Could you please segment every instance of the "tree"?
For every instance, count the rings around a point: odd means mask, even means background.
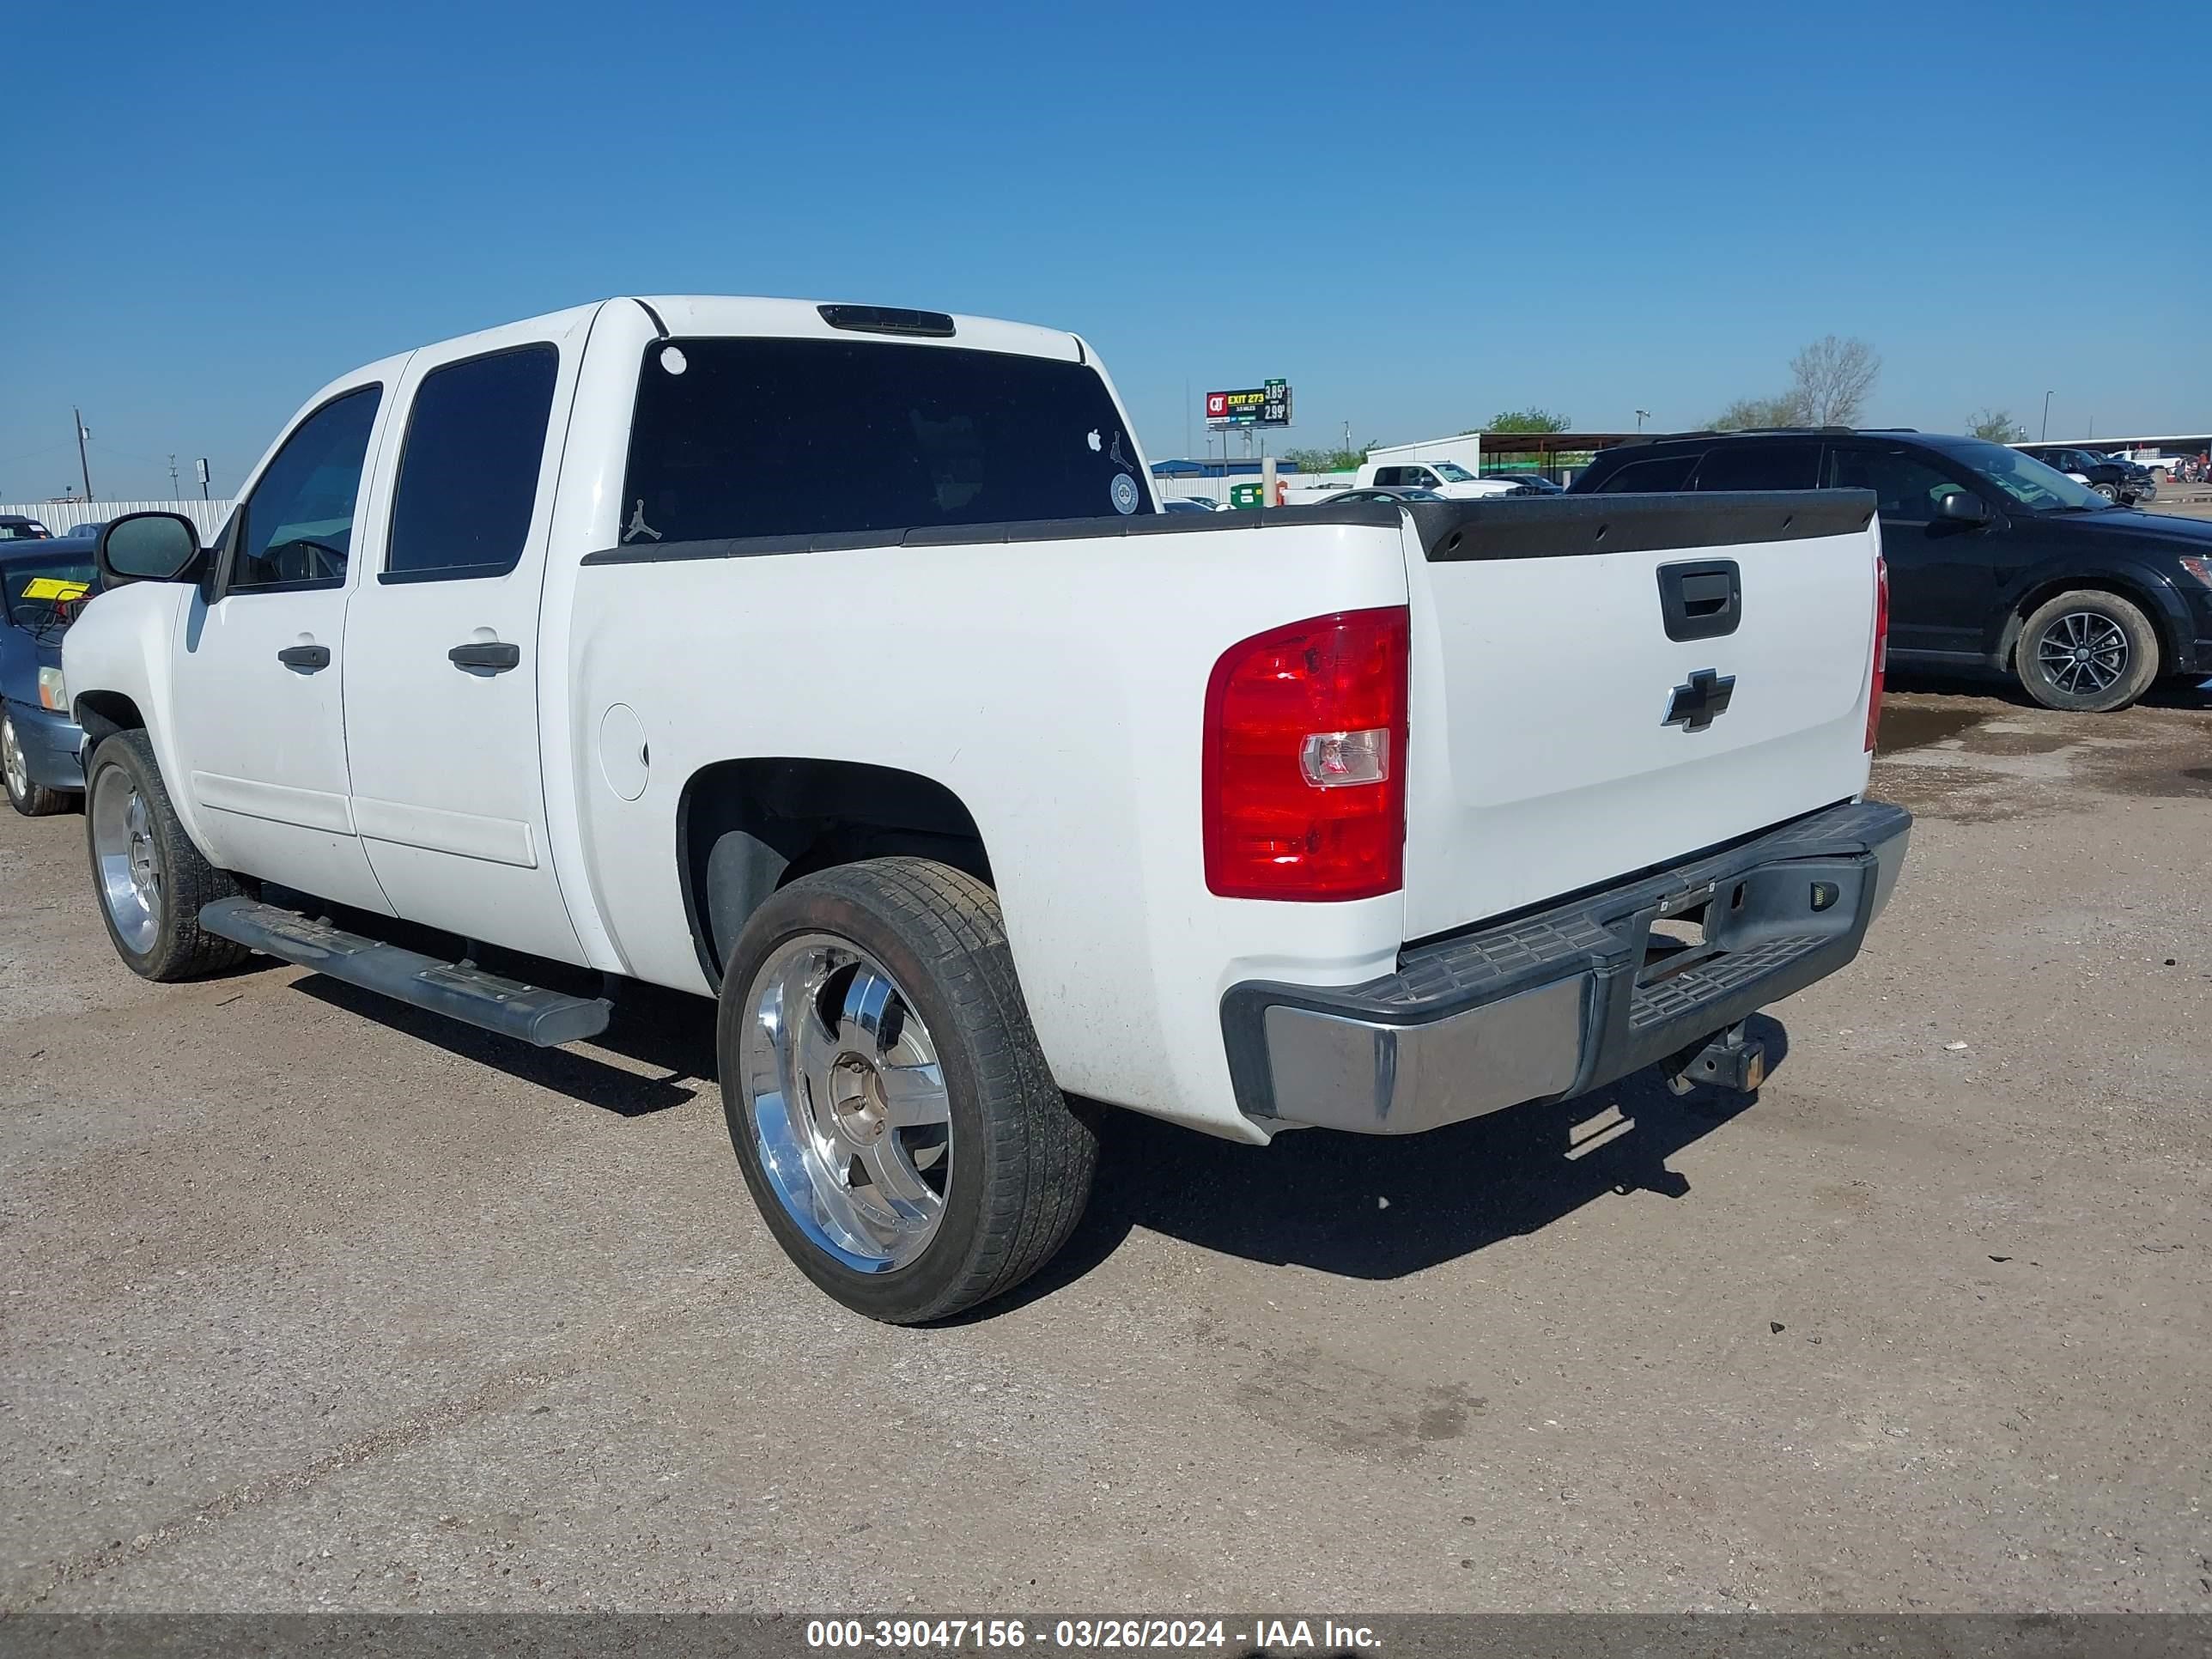
[[[1710,423],[1713,430],[1729,431],[1804,425],[1808,423],[1797,393],[1794,392],[1774,397],[1739,398],[1721,411]]]
[[[2017,423],[2007,410],[1984,410],[1969,417],[1968,432],[1973,436],[1995,443],[2009,444],[2024,440],[2027,435],[2025,428]]]
[[[1856,337],[1846,339],[1830,334],[1802,349],[1792,361],[1793,394],[1807,425],[1854,425],[1881,371],[1881,358],[1869,343]]]
[[[1571,430],[1572,424],[1571,416],[1532,406],[1525,410],[1501,411],[1481,430],[1492,433],[1509,434],[1550,434]]]
[[[1376,447],[1380,440],[1371,440],[1360,449],[1326,449],[1316,447],[1292,448],[1282,453],[1280,459],[1306,472],[1357,471],[1364,462],[1367,450]]]

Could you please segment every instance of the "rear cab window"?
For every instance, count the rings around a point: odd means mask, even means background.
[[[1695,489],[1699,491],[1760,491],[1813,489],[1818,485],[1820,448],[1819,442],[1756,441],[1720,444],[1706,453],[1696,473]]]
[[[1598,484],[1595,493],[1666,493],[1684,490],[1701,453],[1693,452],[1652,457],[1626,463]]]
[[[641,367],[620,515],[622,544],[632,547],[699,540],[867,532],[1153,513],[1136,444],[1095,369],[1084,363],[948,346],[811,338],[690,337],[649,343]]]

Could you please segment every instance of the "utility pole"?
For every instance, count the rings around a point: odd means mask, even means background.
[[[80,410],[73,406],[73,421],[76,427],[77,446],[80,453],[81,473],[83,483],[85,499],[88,503],[94,499],[88,475],[88,463],[86,452],[86,441],[89,435],[82,422]]]
[[[2051,391],[2046,391],[2039,441],[2047,440],[2048,433],[2048,419],[2051,399],[2056,394]]]
[[[176,455],[173,452],[168,458],[168,471],[172,482],[172,499],[179,499],[179,472],[176,464]]]
[[[1644,421],[1650,417],[1650,411],[1639,408],[1635,410],[1634,414],[1637,424],[1637,430],[1640,433],[1643,428]]]

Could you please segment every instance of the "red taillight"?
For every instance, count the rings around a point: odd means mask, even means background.
[[[1889,606],[1889,590],[1886,559],[1878,555],[1875,562],[1876,601],[1870,684],[1864,744],[1865,751],[1871,753],[1875,750],[1884,690]]]
[[[1303,621],[1247,639],[1224,653],[1212,672],[1206,697],[1202,790],[1205,862],[1208,889],[1218,896],[1286,900],[1345,900],[1374,896],[1401,887],[1409,634],[1408,611],[1401,606],[1338,613]]]

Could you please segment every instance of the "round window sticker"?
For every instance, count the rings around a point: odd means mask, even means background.
[[[1109,492],[1114,507],[1118,513],[1126,515],[1134,514],[1139,502],[1137,486],[1133,477],[1126,473],[1116,473],[1109,487]]]

